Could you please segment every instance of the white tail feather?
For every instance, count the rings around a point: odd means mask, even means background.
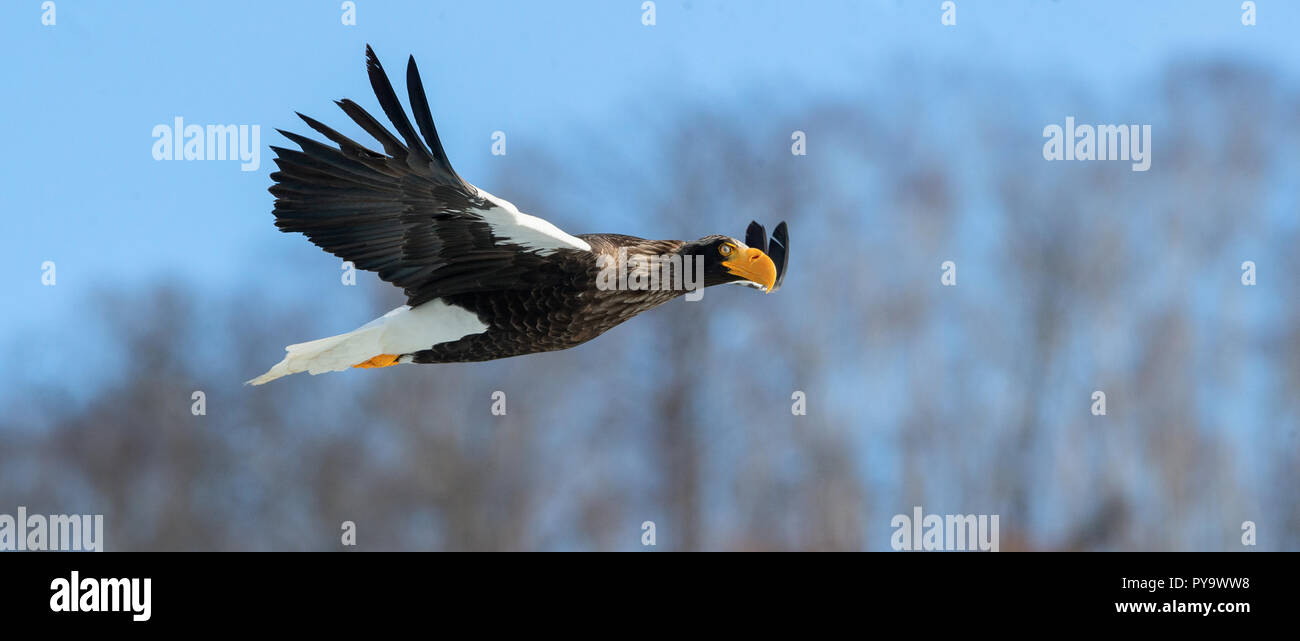
[[[351,332],[288,346],[286,357],[262,375],[247,381],[246,384],[260,385],[285,376],[305,371],[313,375],[328,372],[345,370],[381,354],[402,355],[422,350],[443,342],[453,341],[470,334],[480,333],[488,329],[476,315],[462,308],[446,304],[438,299],[413,309],[407,306],[399,307]]]
[[[381,353],[377,338],[378,328],[362,328],[352,332],[288,346],[286,357],[264,374],[246,382],[253,385],[260,385],[284,376],[305,371],[313,375],[325,372],[346,370]]]

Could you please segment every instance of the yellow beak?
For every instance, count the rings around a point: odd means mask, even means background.
[[[763,286],[765,292],[770,292],[776,281],[777,273],[774,263],[765,253],[755,248],[749,248],[740,252],[734,258],[720,263],[732,274]]]

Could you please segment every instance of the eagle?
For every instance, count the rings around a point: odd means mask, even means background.
[[[702,288],[732,282],[771,292],[781,287],[788,262],[788,231],[784,221],[774,229],[770,243],[764,226],[751,221],[743,242],[731,236],[711,235],[692,241],[646,239],[620,234],[570,234],[463,180],[453,168],[440,141],[413,55],[408,59],[406,80],[413,125],[373,50],[366,45],[367,72],[375,95],[397,136],[356,103],[346,98],[335,103],[383,148],[377,152],[302,114],[296,115],[333,145],[279,129],[299,150],[272,146],[278,171],[272,172],[275,226],[281,231],[302,233],[316,246],[404,290],[406,304],[350,332],[286,347],[285,358],[248,384],[258,385],[304,370],[310,374],[411,363],[477,362],[570,348],[588,341],[636,315],[683,295],[702,295]]]

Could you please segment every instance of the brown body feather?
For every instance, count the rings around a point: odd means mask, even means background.
[[[443,298],[447,302],[475,312],[489,328],[486,332],[465,337],[457,341],[437,345],[413,355],[413,363],[436,363],[481,361],[570,348],[588,341],[636,315],[669,301],[686,292],[667,288],[648,290],[601,289],[597,286],[598,256],[603,254],[617,261],[620,248],[626,249],[626,256],[671,254],[684,244],[680,241],[647,240],[614,234],[591,234],[579,236],[592,245],[592,252],[557,252],[547,261],[563,275],[554,283],[536,287],[457,294]]]

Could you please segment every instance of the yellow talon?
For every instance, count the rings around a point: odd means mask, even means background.
[[[385,354],[380,354],[364,362],[354,365],[353,368],[375,368],[391,366],[398,364],[399,355]]]

